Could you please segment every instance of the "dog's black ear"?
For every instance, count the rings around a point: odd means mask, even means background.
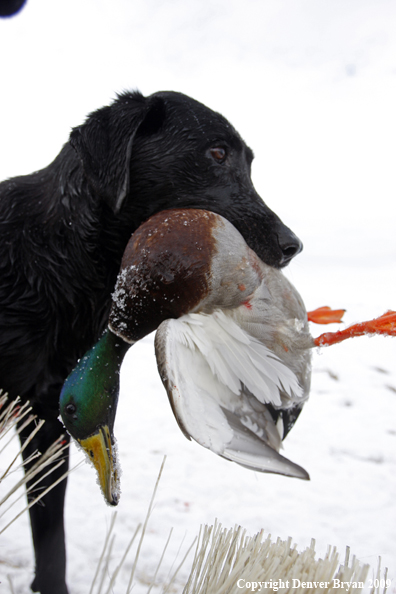
[[[94,191],[106,201],[115,213],[119,212],[129,190],[130,162],[135,138],[137,133],[144,135],[151,135],[160,129],[165,117],[165,108],[163,100],[158,97],[146,99],[139,93],[121,95],[112,105],[100,109],[90,115],[84,124],[72,130],[69,141],[80,157],[86,175]]]

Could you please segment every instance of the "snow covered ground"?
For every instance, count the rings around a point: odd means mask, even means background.
[[[346,323],[368,319],[396,307],[395,172],[396,143],[396,3],[391,0],[244,0],[167,0],[67,0],[29,0],[25,9],[14,19],[0,21],[1,87],[0,142],[0,179],[29,172],[47,165],[57,154],[71,127],[79,124],[89,112],[110,101],[118,90],[139,88],[145,95],[164,88],[183,91],[226,115],[256,152],[252,176],[259,193],[304,242],[305,250],[285,272],[304,297],[308,310],[323,305],[347,308]],[[312,477],[309,482],[251,472],[219,458],[183,437],[175,422],[156,370],[151,336],[132,348],[124,365],[116,431],[122,468],[122,495],[117,518],[115,552],[119,555],[144,517],[164,453],[167,459],[137,571],[136,594],[147,592],[147,579],[153,573],[171,526],[174,532],[164,564],[164,580],[182,544],[185,551],[203,523],[212,523],[216,517],[226,526],[241,524],[252,534],[263,528],[275,537],[291,536],[302,550],[315,537],[320,554],[333,544],[342,552],[347,544],[361,561],[375,567],[379,555],[393,580],[390,592],[396,592],[396,340],[388,338],[359,338],[314,354],[312,396],[285,443],[285,455],[306,468]],[[103,502],[92,469],[85,464],[70,476],[67,501],[68,578],[71,594],[87,594],[112,512]],[[12,575],[15,593],[27,594],[33,568],[28,520],[25,515],[0,538],[0,590],[7,593],[6,574]],[[131,561],[113,591],[124,593]],[[82,456],[73,449],[74,463]],[[187,574],[188,562],[178,582]]]

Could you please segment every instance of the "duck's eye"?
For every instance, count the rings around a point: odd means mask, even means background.
[[[67,413],[73,415],[76,411],[77,409],[75,404],[71,403],[65,407],[66,414]]]
[[[223,163],[225,160],[227,156],[227,152],[225,148],[223,147],[217,146],[219,147],[211,147],[209,151],[212,158],[219,163]]]

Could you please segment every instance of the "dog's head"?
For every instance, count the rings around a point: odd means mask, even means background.
[[[83,125],[73,130],[70,139],[82,162],[88,181],[95,193],[101,196],[115,213],[130,225],[130,232],[157,211],[178,207],[202,208],[223,215],[241,232],[249,246],[268,264],[275,267],[283,267],[302,250],[302,243],[265,204],[255,190],[251,180],[250,171],[253,154],[236,131],[224,117],[185,95],[173,92],[158,92],[146,98],[137,92],[120,95],[114,103],[91,114]]]

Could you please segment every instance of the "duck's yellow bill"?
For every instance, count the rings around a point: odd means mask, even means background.
[[[111,435],[108,426],[104,425],[99,428],[98,432],[83,440],[78,440],[84,450],[93,464],[98,474],[99,483],[104,496],[107,502],[112,505],[118,505],[120,494],[119,483],[119,479],[116,462],[115,448],[112,442]]]

